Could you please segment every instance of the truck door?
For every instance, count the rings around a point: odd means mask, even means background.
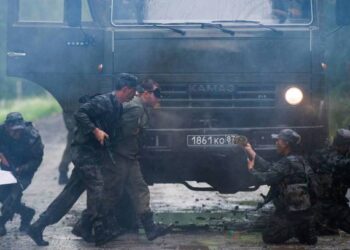
[[[105,52],[104,42],[108,33],[93,20],[87,0],[77,1],[67,0],[8,0],[7,57],[7,75],[25,78],[37,83],[45,88],[55,96],[61,104],[68,104],[64,101],[68,98],[76,98],[86,92],[98,92],[96,81],[101,75],[102,68],[98,66],[103,64],[103,74],[109,74],[108,65],[112,64],[112,56]],[[75,23],[67,15],[81,14],[81,22]],[[82,92],[82,82],[85,85]],[[78,1],[78,6],[73,4]],[[69,90],[71,95],[66,95]]]

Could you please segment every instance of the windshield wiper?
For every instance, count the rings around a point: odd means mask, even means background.
[[[232,36],[236,35],[235,34],[235,32],[231,30],[224,28],[222,24],[210,23],[200,23],[202,29],[209,28],[214,28],[219,30],[223,32],[231,35]]]
[[[219,30],[223,32],[231,35],[232,36],[236,35],[235,34],[235,32],[229,29],[224,28],[222,24],[217,23],[213,23],[197,22],[177,22],[175,23],[165,23],[165,25],[201,25],[199,26],[203,29],[210,28],[214,28]]]
[[[281,33],[281,31],[279,31],[272,27],[264,24],[259,21],[251,20],[242,20],[236,19],[238,20],[216,20],[211,22],[214,23],[248,23],[255,24],[259,26],[270,30],[277,33]]]
[[[184,35],[182,36],[186,35],[186,32],[180,29],[172,27],[173,26],[167,26],[170,24],[156,23],[142,23],[146,25],[150,25],[154,27],[159,28],[167,29],[179,34]]]

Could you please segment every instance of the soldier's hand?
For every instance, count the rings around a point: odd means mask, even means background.
[[[248,158],[247,160],[247,164],[248,170],[253,170],[254,168],[255,161]]]
[[[93,132],[95,136],[95,137],[99,142],[102,145],[104,145],[105,140],[109,138],[109,135],[102,130],[98,128],[95,128]]]
[[[246,147],[245,145],[245,149],[248,155],[251,160],[254,160],[256,156],[256,153],[253,149],[250,143],[247,143]]]
[[[6,167],[9,167],[9,163],[6,158],[1,152],[0,155],[0,163]]]

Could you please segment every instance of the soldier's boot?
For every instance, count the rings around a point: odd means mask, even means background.
[[[107,230],[106,224],[101,221],[95,221],[93,227],[94,234],[95,240],[95,246],[101,246],[111,241],[118,236],[113,235],[108,229]]]
[[[313,245],[317,244],[318,239],[317,238],[317,233],[314,226],[310,226],[306,232],[299,232],[299,236],[298,234],[297,237],[300,243],[303,244],[309,245]]]
[[[121,227],[118,221],[115,216],[110,216],[107,221],[106,224],[107,227],[110,234],[114,236],[114,238],[115,238],[125,233],[126,230]]]
[[[81,218],[74,226],[71,232],[78,237],[80,237],[84,239],[85,241],[90,243],[94,242],[94,238],[92,234],[92,224],[90,215],[86,214],[83,213],[82,217]]]
[[[32,240],[39,246],[45,246],[49,245],[49,242],[44,240],[43,237],[43,232],[47,225],[48,225],[42,218],[41,216],[36,222],[29,226],[27,233]]]
[[[23,204],[21,204],[21,206],[19,210],[19,213],[21,217],[21,221],[19,231],[23,232],[27,231],[34,216],[35,212],[35,210],[31,208],[26,206]]]
[[[6,235],[7,231],[5,226],[6,222],[8,221],[4,219],[2,215],[0,218],[0,237]]]
[[[151,241],[161,236],[163,236],[170,232],[173,225],[163,225],[155,224],[153,218],[153,213],[151,212],[149,212],[142,215],[141,214],[141,218],[140,218],[146,234],[147,239]]]
[[[61,171],[60,170],[59,175],[58,181],[59,185],[63,185],[67,184],[69,179],[68,176],[67,172],[63,171]]]

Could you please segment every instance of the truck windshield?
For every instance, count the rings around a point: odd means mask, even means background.
[[[113,0],[112,19],[113,24],[136,24],[159,23],[170,23],[175,24],[188,23],[221,21],[225,24],[225,21],[256,21],[265,24],[273,25],[284,24],[309,24],[312,20],[312,9],[311,0]],[[232,24],[236,23],[241,25],[245,22],[226,22]]]

